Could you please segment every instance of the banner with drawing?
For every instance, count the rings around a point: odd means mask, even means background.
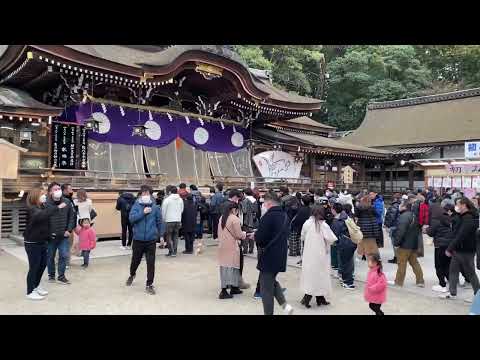
[[[257,154],[252,158],[262,177],[269,178],[265,181],[273,181],[280,178],[299,178],[303,162],[301,161],[295,161],[294,157],[288,153],[279,151],[268,151]]]

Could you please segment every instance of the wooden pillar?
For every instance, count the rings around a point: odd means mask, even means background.
[[[308,154],[310,162],[310,174],[311,180],[313,183],[315,174],[316,161],[315,154],[311,153],[313,154]]]
[[[410,163],[409,164],[408,180],[409,182],[409,189],[414,190],[414,165]]]
[[[2,238],[2,230],[1,232],[2,224],[2,212],[3,194],[3,180],[0,176],[0,242]]]
[[[380,163],[380,169],[381,173],[380,174],[381,186],[381,190],[380,190],[382,194],[384,194],[386,190],[386,174],[385,165],[382,161],[382,163]]]
[[[393,164],[392,167],[390,169],[390,175],[391,189],[392,194],[394,191],[394,187],[393,172]]]
[[[337,161],[337,174],[336,185],[340,185],[338,184],[342,183],[342,165],[343,167],[342,160],[340,159],[338,160]]]
[[[328,182],[327,169],[327,162],[326,158],[323,158],[324,174],[324,183],[322,187],[325,188],[326,186],[327,180]]]
[[[358,180],[361,184],[360,186],[360,190],[361,190],[365,187],[364,184],[366,180],[366,171],[365,166],[366,168],[365,160],[361,159],[363,160],[360,160],[358,168]]]

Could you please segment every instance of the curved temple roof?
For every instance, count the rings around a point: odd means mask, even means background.
[[[140,78],[146,74],[151,75],[156,79],[162,79],[170,76],[188,62],[200,62],[219,67],[230,74],[238,81],[246,96],[262,100],[265,104],[302,111],[315,111],[320,109],[322,101],[318,99],[309,98],[275,88],[269,80],[250,70],[240,57],[229,46],[221,45],[175,45],[171,46],[159,45],[19,45],[7,46],[1,45],[0,50],[0,73],[15,70],[10,68],[14,62],[18,62],[21,55],[25,53],[27,48],[40,53],[47,54],[72,62],[129,76]]]

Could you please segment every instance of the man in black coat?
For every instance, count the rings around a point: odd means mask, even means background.
[[[260,289],[264,311],[264,315],[273,315],[274,309],[274,297],[288,315],[293,314],[293,308],[286,302],[281,285],[276,279],[277,273],[286,271],[287,259],[287,244],[289,220],[287,215],[280,205],[280,200],[275,193],[270,192],[265,195],[263,205],[267,211],[260,221],[259,227],[255,234],[256,245],[259,250],[257,268],[260,272]]]
[[[68,199],[63,196],[59,183],[53,182],[48,187],[48,197],[45,206],[47,208],[58,207],[61,203],[65,203],[66,205],[49,218],[50,238],[48,245],[47,265],[48,267],[49,282],[55,282],[55,258],[57,250],[59,251],[58,270],[58,276],[57,281],[61,284],[70,284],[69,280],[65,277],[65,272],[70,253],[69,238],[76,225],[76,215],[72,204]]]
[[[472,286],[475,295],[480,288],[479,281],[475,271],[475,265],[474,261],[476,250],[476,234],[478,227],[478,213],[473,204],[469,199],[463,197],[457,200],[455,208],[456,212],[460,214],[460,220],[454,229],[455,237],[447,248],[446,255],[451,257],[449,276],[449,293],[440,295],[443,298],[452,299],[456,298],[460,270],[463,269],[465,278],[468,279]]]
[[[118,197],[116,205],[116,210],[121,211],[121,217],[122,237],[121,235],[122,244],[121,248],[126,249],[132,245],[133,235],[133,231],[132,226],[129,220],[129,214],[132,207],[136,200],[133,194],[128,192],[124,192]],[[127,229],[128,231],[128,244],[127,241]]]
[[[185,241],[185,251],[181,252],[184,254],[193,254],[194,235],[195,231],[197,216],[197,206],[193,199],[193,195],[189,194],[184,201],[184,209],[182,213],[182,230],[184,235]]]

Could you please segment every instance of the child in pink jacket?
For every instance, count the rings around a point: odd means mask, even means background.
[[[367,276],[367,281],[365,286],[364,295],[365,300],[369,303],[370,309],[374,311],[376,315],[385,315],[381,309],[381,305],[386,301],[387,281],[384,273],[381,260],[379,254],[374,254],[368,257],[368,262],[369,272]]]
[[[90,226],[90,220],[87,218],[80,220],[80,225],[74,229],[75,233],[79,236],[79,247],[82,253],[83,258],[84,262],[82,266],[85,270],[89,264],[89,259],[90,251],[96,247],[96,233],[93,227]]]

